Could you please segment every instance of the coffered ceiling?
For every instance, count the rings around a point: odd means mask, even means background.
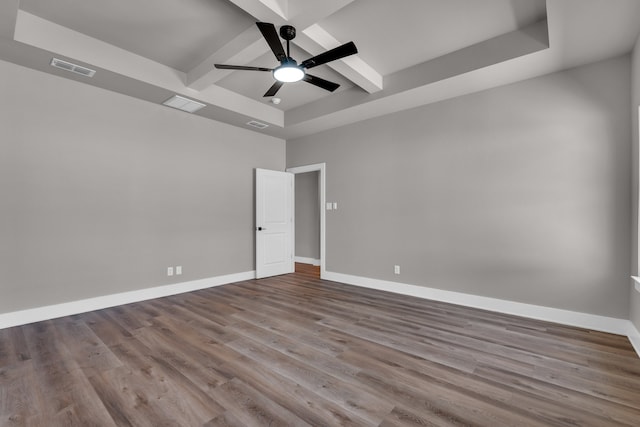
[[[0,59],[160,104],[175,93],[207,104],[197,115],[251,129],[245,124],[252,119],[270,125],[260,133],[290,138],[469,93],[624,54],[631,50],[640,32],[640,0],[181,0],[3,0],[0,4]],[[293,41],[292,57],[300,61],[349,41],[354,41],[360,53],[313,69],[313,74],[342,85],[333,94],[304,82],[286,84],[277,95],[282,100],[277,106],[262,96],[274,81],[271,73],[214,69],[213,63],[274,67],[279,64],[255,25],[256,20],[296,26],[298,34]],[[98,71],[90,78],[54,68],[48,64],[54,56]]]

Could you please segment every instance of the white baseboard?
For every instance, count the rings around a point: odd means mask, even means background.
[[[13,312],[0,314],[0,329],[82,313],[120,305],[173,295],[222,285],[247,280],[255,279],[255,271],[250,271],[226,275],[155,287],[75,301]]]
[[[630,320],[609,317],[529,304],[438,289],[414,285],[331,272],[326,272],[324,279],[358,286],[454,304],[524,317],[621,335],[627,336],[640,357],[640,334]]]
[[[298,263],[310,264],[315,266],[319,266],[320,264],[320,259],[311,258],[307,257],[303,257],[295,256],[294,261]]]
[[[628,338],[635,350],[638,355],[640,356],[640,332],[636,327],[631,321],[629,321],[627,334]]]
[[[559,309],[498,299],[401,283],[331,272],[326,272],[324,279],[362,287],[380,290],[481,309],[584,328],[621,335],[626,335],[640,357],[640,332],[631,321],[627,320]],[[167,296],[248,280],[255,279],[255,271],[226,275],[98,297],[13,312],[0,314],[0,329],[82,313]]]

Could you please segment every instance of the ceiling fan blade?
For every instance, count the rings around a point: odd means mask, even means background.
[[[303,61],[300,66],[304,68],[311,68],[320,65],[358,53],[356,46],[353,42],[349,42],[340,46]]]
[[[276,94],[279,90],[284,84],[284,82],[278,81],[277,80],[263,96],[264,97],[271,97],[276,95]]]
[[[304,81],[310,83],[323,89],[327,90],[331,92],[335,91],[340,85],[336,83],[323,79],[319,77],[308,74],[306,74],[303,78]]]
[[[257,71],[273,71],[273,69],[261,67],[243,66],[230,65],[222,64],[214,64],[214,67],[220,69],[236,70]]]
[[[279,62],[283,61],[287,57],[275,26],[271,23],[257,22],[256,24],[271,49]]]

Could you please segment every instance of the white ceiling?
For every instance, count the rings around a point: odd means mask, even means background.
[[[207,107],[195,114],[246,128],[246,121],[256,120],[270,125],[261,133],[290,138],[469,93],[628,53],[632,49],[640,31],[640,1],[634,0],[308,0],[6,0],[0,3],[0,59],[143,99],[158,104],[176,93],[207,103]],[[334,94],[303,82],[286,84],[277,95],[283,101],[277,106],[262,96],[275,80],[269,72],[216,70],[213,63],[274,67],[278,63],[254,24],[258,21],[295,25],[298,32],[291,53],[298,62],[349,41],[355,41],[359,54],[312,69],[313,74],[342,85]],[[99,71],[90,79],[49,67],[49,61],[55,56]]]
[[[378,0],[363,0],[351,3],[339,12],[321,21],[319,25],[339,40],[357,40],[361,58],[382,75],[387,75],[489,39],[527,26],[546,19],[545,0],[402,0],[398,1]]]
[[[78,0],[20,0],[20,8],[24,11],[73,30],[132,52],[186,73],[238,35],[253,25],[255,21],[251,16],[235,5],[225,0],[134,0],[130,1]]]

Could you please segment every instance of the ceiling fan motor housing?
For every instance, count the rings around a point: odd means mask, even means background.
[[[296,36],[296,30],[293,26],[287,25],[285,25],[280,28],[280,35],[284,40],[288,41],[293,40]]]

